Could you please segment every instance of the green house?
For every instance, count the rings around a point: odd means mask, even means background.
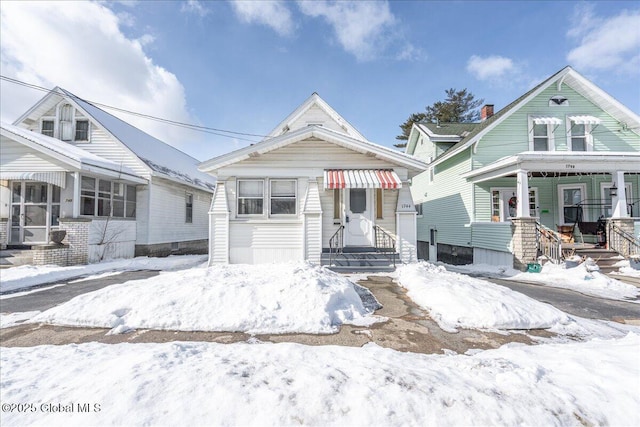
[[[640,117],[570,67],[566,67],[494,114],[493,105],[484,105],[479,123],[415,123],[409,136],[406,152],[428,162],[429,169],[412,179],[412,195],[418,208],[418,252],[420,258],[454,264],[483,263],[524,268],[542,255],[558,262],[568,249],[591,245],[614,248],[613,238],[624,241],[626,257],[637,252],[640,227]]]

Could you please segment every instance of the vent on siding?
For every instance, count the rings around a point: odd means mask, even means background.
[[[171,245],[171,251],[174,252],[179,250],[179,242],[172,242]]]

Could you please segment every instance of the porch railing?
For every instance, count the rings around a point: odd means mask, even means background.
[[[396,266],[396,258],[395,239],[389,234],[385,231],[379,226],[375,225],[373,229],[374,235],[374,242],[376,251],[381,253],[386,254],[390,261],[392,262],[394,267]]]
[[[560,236],[554,231],[543,225],[539,222],[536,222],[536,236],[538,252],[555,264],[559,264],[562,260],[562,242]]]
[[[608,228],[609,248],[617,252],[626,258],[640,255],[640,242],[636,237],[622,229],[613,223],[609,223]]]
[[[329,249],[330,265],[333,265],[336,257],[338,254],[342,253],[344,245],[344,225],[340,225],[336,232],[332,236],[329,240]]]

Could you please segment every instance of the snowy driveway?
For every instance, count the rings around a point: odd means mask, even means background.
[[[564,289],[538,285],[510,280],[491,278],[486,280],[509,288],[513,290],[524,294],[541,302],[548,303],[561,310],[569,314],[586,318],[593,319],[631,322],[636,321],[640,322],[640,304],[614,300],[598,297],[585,295],[575,291]]]

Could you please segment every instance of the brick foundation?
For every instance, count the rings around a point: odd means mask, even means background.
[[[44,245],[40,246],[33,247],[33,265],[48,265],[69,266],[69,257],[70,249],[68,245]]]
[[[84,264],[88,264],[88,250],[89,228],[91,223],[91,219],[77,218],[60,218],[60,229],[67,232],[63,243],[69,246],[68,265]]]
[[[0,218],[0,250],[4,250],[7,248],[8,240],[8,229],[9,219],[7,218]]]

